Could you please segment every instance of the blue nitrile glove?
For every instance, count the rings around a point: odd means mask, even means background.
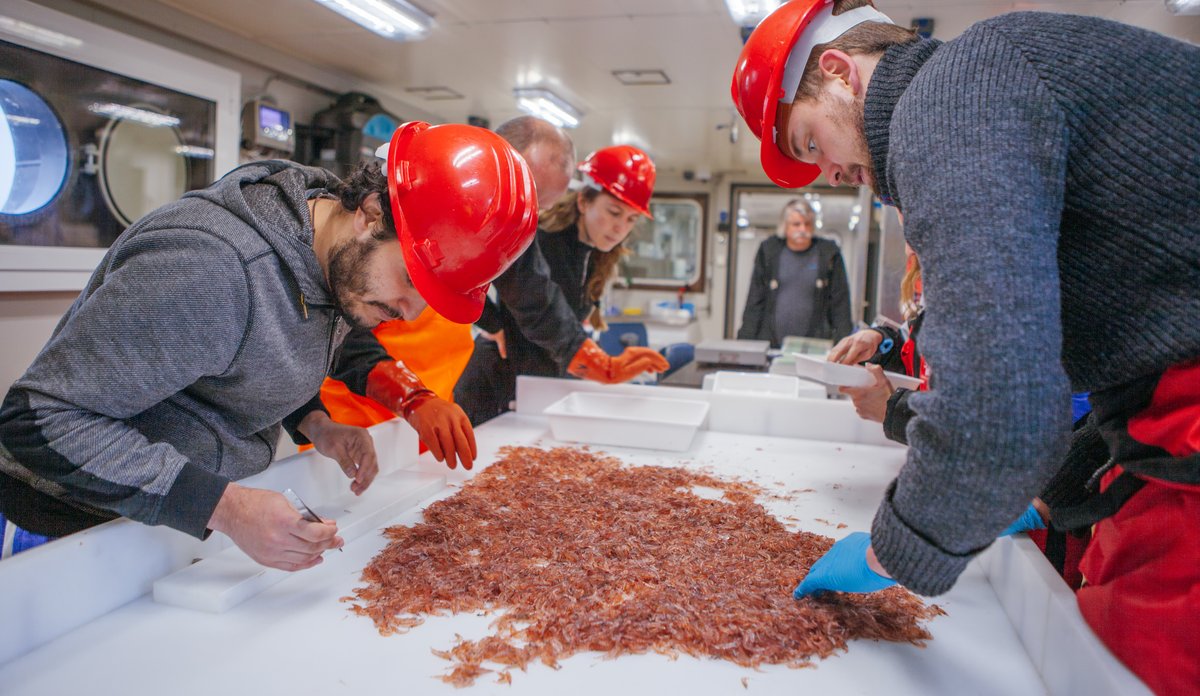
[[[1046,525],[1037,509],[1031,503],[1023,514],[1000,534],[1006,536],[1022,532],[1027,532],[1033,530],[1044,529]]]
[[[878,575],[868,566],[866,555],[870,542],[870,535],[865,532],[854,532],[836,543],[827,553],[814,564],[805,578],[794,591],[793,596],[797,599],[827,591],[857,592],[862,593],[878,591],[896,584],[895,580]]]

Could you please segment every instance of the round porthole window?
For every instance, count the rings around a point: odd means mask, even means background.
[[[180,135],[176,127],[179,119],[161,114],[146,107],[127,107],[107,125],[102,136],[101,153],[101,171],[102,191],[112,213],[122,224],[129,225],[156,208],[179,199],[188,189],[187,160]]]
[[[0,79],[0,213],[8,215],[23,215],[37,211],[52,202],[62,189],[69,169],[67,143],[61,123],[49,105],[33,91],[14,81]]]

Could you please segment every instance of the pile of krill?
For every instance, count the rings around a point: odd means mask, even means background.
[[[464,687],[486,672],[500,670],[499,681],[509,683],[511,669],[538,660],[550,666],[582,650],[614,655],[651,652],[721,658],[750,668],[766,663],[797,667],[845,648],[848,640],[858,638],[921,643],[931,636],[920,623],[941,612],[900,588],[864,595],[831,593],[819,599],[793,600],[791,592],[807,570],[833,543],[828,537],[789,531],[754,500],[764,490],[750,483],[724,480],[683,468],[623,465],[619,460],[576,449],[511,448],[502,451],[502,459],[465,484],[457,494],[428,506],[424,523],[387,529],[391,543],[363,571],[366,587],[355,589],[353,611],[371,618],[383,635],[405,631],[423,622],[422,616],[464,612],[498,612],[493,635],[479,640],[461,640],[452,650],[434,652],[454,663],[445,681]]]

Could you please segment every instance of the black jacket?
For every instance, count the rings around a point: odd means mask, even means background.
[[[485,309],[477,325],[489,333],[504,330],[508,358],[502,360],[495,343],[482,336],[476,338],[475,350],[455,388],[455,399],[476,426],[507,411],[516,394],[516,382],[519,375],[560,377],[565,375],[571,360],[588,336],[581,326],[594,304],[585,297],[585,286],[592,259],[591,248],[579,241],[577,229],[573,226],[556,233],[538,232],[535,242],[494,284],[499,302],[485,302]]]
[[[483,314],[475,324],[488,333],[504,330],[509,359],[522,364],[521,374],[564,375],[571,360],[588,336],[581,325],[595,306],[586,296],[586,279],[590,270],[592,248],[579,240],[577,227],[572,226],[552,234],[539,229],[534,244],[503,274],[493,282],[499,302],[486,302]]]
[[[836,341],[851,333],[852,325],[848,284],[844,264],[838,246],[830,240],[814,238],[813,242],[821,269],[818,285],[814,288],[814,313],[823,320],[816,322],[810,336],[817,338],[827,338]],[[774,319],[777,297],[779,257],[787,245],[784,239],[772,235],[761,244],[757,253],[742,323],[736,338],[744,339],[769,340],[774,348],[779,346],[784,336],[776,336]]]

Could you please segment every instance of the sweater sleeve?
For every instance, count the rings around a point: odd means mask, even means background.
[[[989,545],[1039,492],[1061,460],[1070,429],[1070,394],[1061,361],[1062,341],[1057,243],[1063,207],[1067,139],[1064,114],[1020,53],[994,35],[985,49],[988,65],[1009,68],[983,70],[969,57],[939,54],[912,82],[894,113],[888,169],[905,209],[906,236],[922,261],[926,306],[920,344],[932,376],[931,390],[909,397],[915,417],[907,432],[910,446],[907,462],[888,491],[874,521],[872,542],[880,562],[897,580],[919,594],[935,595],[949,590],[970,559]]]
[[[552,278],[549,266],[536,240],[510,267],[493,282],[499,299],[513,318],[524,337],[553,356],[563,374],[581,345],[587,340],[587,335],[558,284]]]
[[[249,282],[237,253],[223,241],[187,230],[146,231],[124,240],[113,250],[25,374],[11,387],[0,413],[0,451],[23,479],[35,481],[40,490],[152,525],[163,524],[202,538],[208,521],[229,480],[191,462],[167,442],[150,440],[125,422],[189,386],[202,376],[221,375],[234,359],[246,329],[249,313]]]
[[[882,335],[883,339],[877,352],[869,358],[866,362],[880,365],[884,370],[893,372],[906,373],[906,369],[902,357],[902,349],[906,340],[901,330],[886,326],[875,326],[865,330],[874,331]]]

